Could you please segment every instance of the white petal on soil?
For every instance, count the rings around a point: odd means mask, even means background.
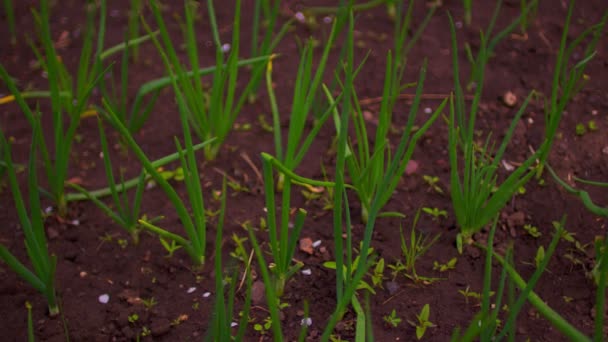
[[[302,326],[305,325],[310,327],[312,324],[312,319],[310,317],[306,317],[301,320],[301,324]]]
[[[316,240],[318,241],[313,242],[312,247],[315,248],[319,247],[320,246],[322,242],[321,240]]]
[[[305,17],[303,13],[301,12],[297,12],[295,15],[295,19],[302,23],[305,22]]]
[[[502,160],[502,164],[505,169],[505,170],[509,171],[509,172],[514,170],[515,169],[513,165],[512,165],[508,162],[504,160]]]
[[[310,276],[312,273],[311,269],[303,269],[301,272],[303,275]]]
[[[432,109],[430,107],[426,107],[424,110],[425,115],[426,114],[430,114],[432,113]]]
[[[196,287],[190,287],[189,289],[188,287],[187,293],[189,294],[194,292],[195,290],[196,292]]]
[[[231,45],[227,43],[222,45],[222,52],[226,53],[230,51],[231,47]]]
[[[46,214],[49,214],[53,212],[53,207],[51,206],[48,207],[44,209],[46,210],[44,210]]]
[[[107,304],[108,303],[110,298],[108,294],[103,294],[98,297],[98,301],[103,304]]]
[[[237,322],[232,322],[231,325],[231,327],[235,327],[239,325],[238,324]]]
[[[331,23],[332,22],[332,18],[329,16],[327,16],[323,18],[323,22],[327,24]]]
[[[206,292],[202,294],[203,298],[207,298],[211,296],[211,292]]]

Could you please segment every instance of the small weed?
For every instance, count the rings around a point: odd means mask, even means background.
[[[453,256],[447,263],[443,264],[439,263],[438,261],[434,261],[433,266],[433,270],[437,270],[440,272],[445,272],[449,270],[455,269],[455,266],[457,262],[457,258]]]
[[[433,221],[437,221],[442,217],[447,218],[447,211],[445,210],[439,210],[441,209],[435,207],[433,208],[432,208],[425,207],[421,210],[427,214],[431,215],[433,217]]]
[[[372,283],[373,287],[382,287],[382,282],[384,278],[384,273],[385,263],[384,258],[380,258],[377,262],[373,270],[373,274],[371,276]]]
[[[427,190],[428,191],[434,190],[436,192],[440,194],[444,194],[443,190],[441,188],[437,183],[439,182],[439,177],[435,176],[423,175],[423,178],[425,182],[430,186]]]
[[[478,292],[470,291],[470,287],[468,285],[465,290],[458,290],[459,293],[465,297],[465,301],[468,305],[469,303],[469,298],[473,298],[479,301],[482,297],[482,294]],[[494,291],[490,291],[488,295],[492,296],[495,294]]]
[[[254,330],[258,332],[263,336],[267,334],[272,325],[272,321],[270,317],[266,317],[268,318],[265,318],[263,323],[258,323],[254,324]]]
[[[396,328],[397,328],[402,321],[403,320],[399,317],[398,317],[395,309],[393,309],[390,315],[387,315],[383,317],[384,322],[391,327]]]
[[[420,314],[416,315],[417,322],[408,321],[409,324],[416,328],[416,336],[419,341],[424,335],[428,327],[429,328],[437,326],[429,320],[430,312],[430,308],[429,304],[425,304],[421,310]]]
[[[530,224],[525,224],[523,228],[529,235],[535,238],[539,238],[542,234],[543,233],[539,232],[537,227]]]
[[[183,246],[178,245],[175,240],[171,240],[170,244],[165,238],[161,237],[159,237],[159,239],[162,245],[168,253],[168,254],[164,256],[167,258],[172,258],[175,251],[181,248]]]
[[[586,126],[582,123],[578,123],[575,128],[576,135],[581,136],[582,136],[587,133],[587,131]]]
[[[134,313],[128,316],[128,322],[134,324],[139,320],[139,318],[138,314]]]
[[[144,306],[147,309],[145,310],[149,310],[158,304],[158,303],[154,297],[151,297],[147,299],[142,298],[141,301]]]
[[[595,121],[594,120],[590,120],[587,125],[589,131],[597,131],[599,129]]]
[[[117,243],[121,248],[122,249],[126,249],[128,245],[128,240],[126,239],[119,239],[118,238]]]

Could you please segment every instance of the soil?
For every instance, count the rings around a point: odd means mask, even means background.
[[[215,296],[213,262],[208,262],[202,271],[195,272],[186,253],[179,249],[170,259],[156,237],[143,233],[140,245],[133,245],[126,234],[90,202],[73,202],[66,221],[49,215],[46,222],[50,250],[58,257],[57,286],[62,312],[61,317],[49,318],[44,298],[0,263],[0,329],[6,342],[26,340],[26,301],[32,303],[36,339],[43,341],[133,341],[145,326],[152,332],[144,340],[171,341],[201,340],[205,334]],[[407,321],[414,321],[424,304],[430,304],[430,319],[436,326],[427,330],[424,341],[447,341],[456,327],[466,327],[480,306],[475,298],[466,299],[459,291],[482,289],[484,252],[470,247],[460,256],[454,246],[457,229],[449,195],[449,164],[447,152],[447,127],[441,119],[423,137],[413,156],[419,167],[404,177],[387,208],[408,215],[405,220],[382,218],[376,222],[373,244],[377,255],[392,265],[401,255],[398,227],[402,226],[408,237],[415,211],[422,206],[447,210],[447,218],[434,221],[424,214],[417,226],[423,233],[442,236],[416,264],[417,274],[441,279],[430,284],[416,283],[400,274],[393,280],[388,269],[384,283],[370,298],[372,327],[376,341],[414,340],[416,331]],[[516,268],[527,279],[534,271],[534,257],[539,246],[548,246],[554,231],[552,223],[567,215],[567,227],[588,252],[576,252],[573,244],[561,242],[535,292],[582,332],[592,335],[596,286],[585,274],[593,264],[593,240],[606,231],[606,221],[589,213],[577,198],[565,192],[546,174],[544,187],[531,180],[524,194],[515,196],[503,210],[494,245],[501,252],[514,240]],[[509,91],[516,95],[518,106],[531,90],[550,94],[554,63],[567,10],[565,1],[542,2],[526,36],[512,35],[502,42],[488,65],[477,129],[501,139],[517,109],[505,106],[500,98]],[[220,203],[212,199],[211,192],[220,189],[223,173],[251,189],[250,193],[230,190],[222,250],[226,266],[243,267],[227,254],[235,248],[231,235],[247,236],[240,224],[264,217],[264,199],[255,169],[261,169],[260,152],[274,153],[273,138],[257,121],[261,113],[270,121],[270,106],[263,86],[255,103],[246,105],[236,122],[253,124],[251,130],[233,130],[215,162],[201,162],[201,175],[207,207],[217,211]],[[562,178],[608,179],[608,41],[604,34],[587,69],[588,82],[566,109],[549,162]],[[309,203],[296,191],[292,204],[309,212],[301,238],[323,241],[312,255],[298,251],[295,257],[303,262],[312,275],[297,274],[287,285],[282,326],[288,341],[297,339],[305,300],[309,302],[312,321],[308,339],[317,341],[335,304],[335,275],[322,262],[334,259],[332,236],[332,215],[316,202]],[[425,57],[429,61],[425,94],[449,94],[453,87],[447,11],[462,25],[463,13],[461,1],[444,1],[409,55],[405,82],[414,82]],[[386,52],[392,47],[392,25],[383,6],[358,14],[356,23],[357,61],[371,53],[355,83],[361,100],[381,96]],[[39,70],[32,66],[35,57],[24,37],[36,35],[30,9],[37,1],[15,1],[19,40],[13,47],[7,38],[0,41],[0,62],[24,89],[45,89],[49,86]],[[331,27],[319,17],[316,29],[297,23],[278,46],[273,76],[283,122],[286,128],[298,59],[298,43],[312,35],[322,43]],[[96,119],[88,118],[81,122],[73,149],[69,176],[91,190],[106,186]],[[167,89],[136,138],[151,160],[175,152],[173,137],[182,135],[176,107]],[[58,51],[68,67],[77,66],[85,17],[83,1],[61,1],[52,8],[53,37],[58,38],[66,31],[71,40]],[[521,120],[505,159],[511,162],[523,161],[529,146],[539,147],[544,127],[542,102],[534,99]],[[0,106],[0,126],[13,139],[13,160],[19,164],[27,161],[32,129],[15,104]],[[23,262],[27,259],[12,198],[5,181],[0,194],[0,241]],[[516,341],[558,341],[566,339],[530,306],[525,306],[518,319]],[[328,153],[334,132],[329,125],[319,135],[297,173],[322,180],[321,162],[332,172],[333,156]],[[458,28],[463,80],[468,74],[464,43],[477,47],[480,29],[486,27],[494,7],[493,1],[477,1],[474,8],[472,25]],[[163,75],[163,66],[152,43],[142,46],[140,62],[130,64],[129,91],[133,97],[140,84]],[[149,217],[163,215],[162,227],[181,233],[179,221],[164,193],[156,187],[145,193],[143,210]],[[599,19],[608,8],[604,0],[578,1],[572,20],[570,40]],[[128,1],[108,1],[107,47],[121,42],[127,22]],[[230,1],[216,8],[222,41],[230,41],[233,6]],[[332,5],[333,1],[283,1],[281,23],[310,5]],[[142,168],[133,155],[121,153],[118,147],[112,160],[132,178]],[[166,2],[165,13],[174,42],[182,41],[179,27],[172,14],[182,13],[182,2]],[[249,51],[252,3],[244,0],[242,28],[243,56]],[[354,339],[354,314],[349,311],[334,333],[345,340]],[[519,1],[506,1],[496,26],[505,27],[519,12]],[[363,226],[358,222],[359,208],[354,194],[349,194],[356,238],[362,238]],[[207,20],[198,21],[200,46],[209,47],[212,41]],[[394,115],[396,128],[404,125],[410,103],[400,100]],[[268,316],[265,300],[254,304],[251,315],[256,324]],[[579,136],[575,133],[575,125],[594,120],[599,130]],[[424,1],[417,1],[413,18],[414,29],[421,23],[427,10]],[[444,263],[457,256],[456,268],[443,273],[433,270],[433,261]],[[437,176],[445,195],[430,190],[422,175]],[[404,321],[396,328],[388,327],[382,318],[394,310]],[[608,201],[607,192],[582,185],[600,205]],[[211,218],[207,256],[214,253],[215,220]],[[213,65],[214,49],[200,48],[204,65]],[[263,336],[249,327],[247,341],[271,340],[270,334]],[[534,239],[522,227],[527,223],[537,227],[543,235]],[[337,47],[330,56],[329,67],[334,67],[340,53]],[[440,101],[429,99],[420,108],[436,108]],[[363,106],[373,116],[378,110],[377,102]],[[136,299],[155,299],[157,304],[149,308]],[[97,297],[108,293],[110,302],[102,305]],[[237,309],[244,300],[243,288],[237,294]],[[7,24],[0,25],[0,36],[8,37]],[[180,194],[186,195],[183,183],[173,183]],[[118,146],[117,134],[111,132],[112,145]],[[25,172],[18,175],[25,190]],[[129,244],[124,248],[117,242],[123,238]],[[43,114],[49,103],[40,102]],[[573,262],[567,255],[574,255],[580,263]],[[202,18],[206,18],[205,6],[201,6]],[[484,231],[476,237],[483,242]],[[129,322],[135,313],[139,319]]]

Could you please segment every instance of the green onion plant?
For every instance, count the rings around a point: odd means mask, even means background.
[[[110,153],[107,140],[101,119],[99,119],[99,129],[105,172],[113,202],[115,209],[113,209],[102,201],[79,185],[75,184],[70,184],[70,186],[76,189],[79,193],[83,194],[116,223],[127,231],[136,245],[139,241],[139,234],[141,230],[139,222],[140,216],[141,202],[148,179],[143,171],[137,179],[135,193],[132,200],[127,196],[127,191],[122,191],[125,187],[125,183],[121,176],[121,183],[118,185],[112,168],[112,163],[110,157]],[[118,189],[121,185],[121,190]]]
[[[275,26],[277,25],[281,1],[279,0],[263,0],[255,2],[253,13],[253,20],[251,34],[251,48],[250,57],[252,58],[268,56],[272,55],[277,45],[289,30],[295,18],[288,19],[282,26],[273,38]],[[255,68],[251,77],[252,87],[248,94],[249,98],[249,102],[255,101],[260,84],[264,77],[264,68]],[[263,26],[264,32],[261,42],[259,40],[261,29]]]
[[[342,14],[333,23],[331,33],[325,46],[320,61],[316,67],[316,71],[313,75],[313,47],[311,41],[307,42],[300,57],[300,62],[295,80],[295,86],[288,128],[286,143],[283,145],[283,136],[277,102],[272,83],[272,59],[268,62],[266,74],[266,82],[273,118],[273,129],[275,148],[275,158],[289,170],[294,171],[301,162],[325,121],[329,118],[331,111],[327,110],[321,118],[315,121],[314,125],[308,135],[304,134],[307,120],[322,81],[329,53],[343,24],[344,20]],[[277,182],[278,191],[283,191],[288,185],[284,185],[284,176],[282,172]]]
[[[528,302],[560,332],[571,341],[602,341],[604,337],[603,317],[596,316],[594,334],[591,339],[567,321],[546,303],[533,291],[556,249],[558,243],[563,237],[565,233],[565,217],[559,222],[553,222],[556,230],[543,258],[528,281],[525,281],[519,274],[512,263],[512,247],[507,253],[507,257],[502,257],[492,248],[492,244],[496,221],[491,229],[487,247],[478,246],[486,250],[486,263],[484,277],[484,289],[482,295],[482,308],[462,335],[457,329],[452,337],[452,341],[500,341],[508,336],[510,341],[515,339],[515,323],[518,315],[526,301]],[[494,309],[490,309],[490,295],[492,260],[497,261],[502,268],[498,291],[497,302],[493,304]],[[498,316],[501,306],[501,302],[505,285],[505,276],[507,283],[511,283],[520,290],[519,294],[516,298],[510,288],[507,295],[508,310],[503,321],[499,325]],[[595,310],[604,310],[604,290],[598,289]],[[606,277],[604,272],[603,280],[605,283]]]
[[[479,51],[473,65],[473,81],[476,86],[474,97],[467,114],[465,103],[465,96],[460,82],[458,52],[455,28],[451,16],[450,23],[452,38],[454,85],[454,94],[450,100],[449,135],[449,144],[448,148],[451,168],[451,195],[454,211],[461,232],[457,236],[458,251],[462,253],[462,244],[472,242],[472,235],[484,227],[503,207],[511,198],[514,193],[530,179],[533,173],[531,168],[538,158],[539,151],[530,156],[498,185],[498,170],[509,141],[518,122],[526,109],[532,94],[527,97],[513,119],[498,149],[494,149],[494,145],[489,134],[483,146],[478,145],[475,140],[475,121],[482,93],[485,67],[496,44],[514,29],[526,12],[490,40],[491,34],[500,9],[500,2],[496,7],[487,32],[483,32]],[[544,149],[544,143],[538,151]]]
[[[187,107],[186,113],[191,125],[200,139],[205,141],[215,137],[214,142],[205,147],[205,157],[209,160],[213,160],[217,155],[220,148],[230,132],[237,116],[254,86],[251,79],[239,97],[236,96],[236,91],[239,61],[240,27],[241,8],[239,0],[235,5],[232,40],[225,67],[223,46],[220,41],[213,1],[207,1],[209,16],[215,45],[216,57],[212,85],[209,91],[205,90],[201,79],[188,77],[185,68],[178,58],[176,49],[167,29],[157,0],[150,2],[153,14],[159,27],[162,43],[156,39],[153,39],[159,51],[168,61],[166,65],[167,71],[177,76],[177,84]],[[198,75],[201,71],[194,24],[195,2],[185,2],[185,41],[188,60],[194,75]],[[261,63],[254,66],[254,71],[263,68],[265,64]]]
[[[146,229],[169,241],[174,241],[184,249],[192,259],[194,265],[199,266],[203,265],[205,261],[206,243],[206,219],[199,174],[192,141],[188,119],[186,115],[187,108],[184,99],[177,86],[177,81],[173,77],[173,84],[177,97],[177,101],[184,134],[185,148],[185,154],[182,150],[181,144],[175,139],[184,176],[184,182],[186,186],[188,198],[191,205],[191,215],[186,206],[175,190],[151,162],[138,145],[127,128],[104,100],[106,117],[113,127],[118,130],[124,140],[142,164],[145,170],[166,194],[173,205],[188,237],[186,238],[161,228],[148,221],[141,219],[137,221]],[[208,140],[205,144],[211,144]]]
[[[214,262],[215,280],[215,290],[216,296],[213,311],[212,319],[205,337],[205,341],[242,341],[247,328],[251,303],[252,274],[249,265],[243,274],[246,279],[246,293],[238,326],[237,334],[233,336],[231,332],[233,319],[235,315],[235,299],[239,273],[236,267],[229,277],[228,290],[225,290],[224,276],[224,270],[222,266],[222,243],[225,218],[227,190],[226,184],[226,180],[224,177],[222,187],[221,204],[218,223],[216,229]]]
[[[40,6],[40,12],[34,12],[35,21],[39,29],[41,42],[43,47],[41,52],[30,42],[40,64],[48,76],[50,91],[21,92],[4,67],[0,65],[0,77],[6,84],[12,95],[1,100],[2,104],[15,100],[32,126],[41,126],[39,115],[35,113],[26,102],[26,98],[37,97],[50,98],[52,121],[52,139],[55,150],[51,150],[43,135],[43,130],[34,128],[34,133],[40,135],[37,140],[42,144],[39,148],[42,154],[43,163],[49,188],[45,193],[53,200],[57,207],[58,214],[64,217],[67,213],[67,201],[65,190],[71,148],[78,126],[87,106],[94,87],[99,83],[110,67],[103,68],[102,62],[111,55],[125,48],[125,43],[103,50],[105,32],[106,0],[100,2],[99,19],[99,25],[95,24],[96,11],[94,5],[88,10],[84,35],[84,40],[77,71],[74,77],[69,73],[67,68],[62,62],[55,48],[51,36],[49,4],[47,0],[42,0]],[[97,29],[97,45],[93,46],[95,29]],[[141,39],[133,44],[140,43],[145,39]]]
[[[434,122],[448,101],[443,101],[429,118],[414,133],[414,126],[420,102],[426,70],[426,61],[424,64],[417,85],[415,99],[410,109],[409,116],[400,141],[407,144],[407,150],[402,154],[392,154],[389,144],[389,136],[393,120],[392,116],[398,96],[404,87],[401,83],[405,69],[407,53],[420,36],[435,11],[431,9],[423,22],[417,30],[410,41],[404,43],[410,26],[413,8],[412,1],[403,19],[397,20],[395,44],[395,58],[390,51],[387,57],[383,93],[373,147],[369,142],[368,133],[356,92],[352,88],[352,100],[354,104],[353,121],[357,145],[348,144],[346,154],[346,166],[361,203],[361,216],[364,224],[368,219],[371,202],[375,197],[390,165],[394,162],[398,165],[398,172],[390,182],[390,186],[386,192],[382,194],[381,202],[383,206],[391,197],[413,153],[417,142]],[[334,108],[333,113],[338,135],[340,130],[338,109],[334,105],[335,101],[328,89],[324,88],[330,104]],[[402,216],[397,213],[385,213],[387,215]]]
[[[3,133],[0,129],[0,143],[5,151],[4,160],[7,166],[7,172],[10,186],[20,223],[25,236],[25,247],[33,269],[32,271],[12,254],[5,245],[0,244],[0,258],[16,273],[45,297],[48,305],[50,316],[56,316],[59,312],[55,286],[55,274],[57,258],[48,251],[43,215],[39,195],[35,161],[36,157],[39,137],[35,135],[31,145],[28,169],[29,215],[20,189],[11,156],[11,149]]]
[[[597,45],[604,34],[604,30],[608,21],[608,10],[605,11],[600,22],[589,27],[568,44],[568,38],[570,31],[570,25],[572,14],[574,9],[575,1],[570,1],[568,11],[563,30],[554,72],[550,96],[545,106],[545,142],[546,146],[538,157],[540,165],[536,178],[540,178],[544,165],[547,161],[552,143],[555,138],[562,117],[567,105],[570,101],[581,89],[589,78],[584,72],[586,67],[596,54]],[[589,41],[584,48],[584,52],[580,60],[572,66],[570,62],[574,56],[575,52],[583,48],[585,40],[589,38]]]
[[[281,297],[284,293],[285,287],[287,282],[304,264],[300,262],[293,263],[293,258],[306,216],[306,211],[302,209],[298,209],[296,213],[294,222],[290,222],[291,204],[291,196],[290,187],[286,188],[282,195],[280,210],[280,216],[277,224],[277,216],[275,192],[272,163],[269,158],[263,158],[263,170],[264,188],[267,217],[266,220],[268,229],[270,250],[273,257],[273,264],[270,269],[272,273],[273,277],[272,285],[277,297]],[[291,183],[290,175],[286,175],[284,179],[287,185]]]

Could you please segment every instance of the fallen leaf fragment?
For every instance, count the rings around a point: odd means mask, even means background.
[[[313,246],[313,242],[311,238],[305,237],[307,238],[304,238],[300,239],[299,243],[299,247],[301,251],[310,255],[311,255],[314,253]]]

